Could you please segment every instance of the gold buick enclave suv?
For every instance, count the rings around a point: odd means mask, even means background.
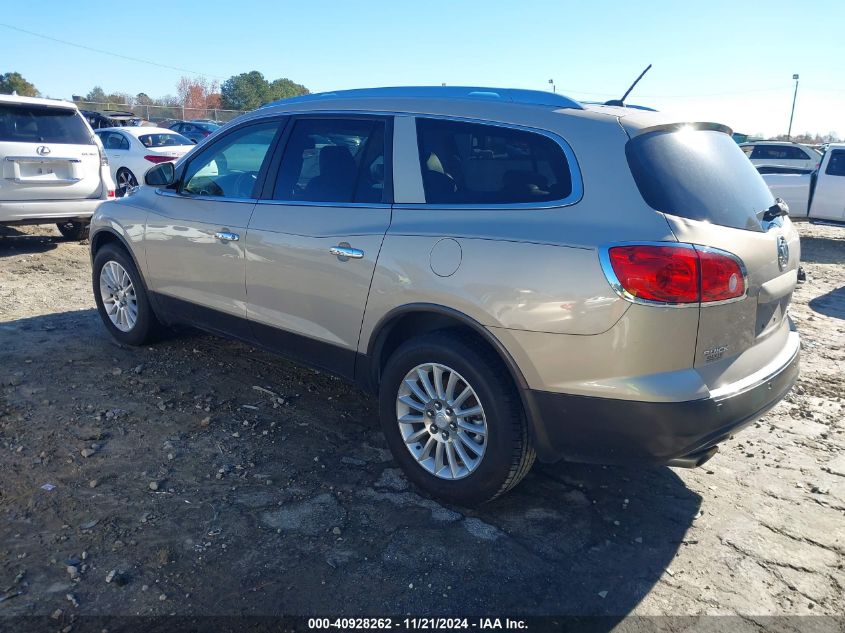
[[[713,456],[718,443],[774,406],[797,380],[799,340],[787,314],[799,262],[799,239],[787,215],[723,125],[675,121],[662,114],[634,107],[584,105],[560,95],[532,91],[484,88],[426,87],[358,90],[302,96],[267,105],[224,126],[176,162],[157,165],[146,174],[145,184],[122,199],[101,205],[92,222],[93,291],[105,326],[121,343],[145,344],[161,326],[181,323],[232,336],[352,380],[378,396],[381,422],[394,457],[415,485],[442,499],[470,506],[501,495],[519,482],[535,459],[696,466]]]

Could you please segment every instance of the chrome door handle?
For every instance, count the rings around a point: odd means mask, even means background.
[[[216,238],[223,241],[239,241],[239,234],[234,233],[230,232],[218,232],[214,234]]]
[[[364,256],[364,251],[347,246],[339,245],[334,247],[330,248],[329,252],[334,255],[342,259],[362,259]]]

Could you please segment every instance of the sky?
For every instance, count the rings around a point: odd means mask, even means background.
[[[270,80],[286,76],[315,92],[351,88],[399,85],[466,85],[551,90],[551,78],[557,91],[582,101],[618,98],[648,63],[654,65],[627,101],[671,112],[680,120],[721,122],[740,132],[770,136],[787,132],[794,89],[793,73],[801,74],[792,133],[845,134],[845,5],[842,0],[695,1],[591,2],[512,0],[459,1],[271,1],[146,0],[117,8],[115,2],[45,0],[25,3],[0,0],[14,10],[0,11],[0,72],[18,71],[45,95],[67,99],[99,85],[107,92],[174,94],[181,75],[222,81],[235,74],[257,69]]]

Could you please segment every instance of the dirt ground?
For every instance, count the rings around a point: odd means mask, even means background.
[[[791,314],[803,336],[802,376],[795,390],[769,414],[723,446],[719,454],[701,469],[643,469],[562,464],[538,466],[514,492],[476,511],[443,506],[416,493],[395,466],[379,431],[374,403],[347,384],[234,342],[185,330],[150,348],[122,348],[110,339],[94,309],[87,244],[60,241],[54,227],[3,229],[0,247],[0,615],[52,615],[56,631],[83,615],[241,614],[372,615],[739,615],[731,629],[766,630],[765,616],[845,615],[845,379],[845,229],[800,225],[807,282],[796,290]]]

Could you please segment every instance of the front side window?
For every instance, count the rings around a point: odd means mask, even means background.
[[[385,124],[383,120],[367,119],[315,119],[306,118],[296,121],[286,145],[273,194],[275,200],[342,203],[361,202],[382,203],[385,180]]]
[[[27,143],[74,144],[87,145],[93,144],[94,140],[80,113],[76,109],[33,105],[2,104],[0,108],[0,141]]]
[[[833,150],[825,170],[825,174],[836,176],[845,176],[845,150]]]
[[[426,202],[434,204],[487,205],[552,202],[566,199],[572,193],[572,179],[567,158],[561,146],[549,137],[537,133],[486,124],[419,118],[417,122],[418,147]]]
[[[278,122],[269,122],[246,126],[220,139],[206,148],[193,159],[187,167],[184,177],[181,192],[186,194],[228,198],[253,198],[255,186],[259,172],[278,129]]]

